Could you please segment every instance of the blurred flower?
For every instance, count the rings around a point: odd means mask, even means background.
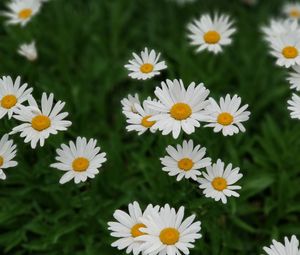
[[[289,71],[289,77],[287,79],[291,85],[290,88],[293,89],[297,89],[295,90],[300,91],[300,66],[298,65],[296,65],[292,67],[294,71],[294,72]]]
[[[13,140],[9,140],[9,138],[8,134],[6,134],[1,138],[0,143],[0,179],[5,180],[6,178],[6,176],[4,172],[3,173],[3,169],[5,169],[17,166],[19,164],[15,161],[12,160],[15,158],[17,150],[16,149],[16,145],[13,144]]]
[[[284,238],[284,242],[286,243],[283,244],[275,240],[272,240],[272,244],[273,243],[270,247],[265,247],[263,248],[265,252],[269,255],[300,255],[299,244],[299,242],[295,235],[294,234],[291,238],[290,242],[287,237]]]
[[[46,139],[52,134],[56,134],[60,131],[65,131],[72,124],[70,121],[64,120],[69,114],[66,112],[61,112],[65,104],[63,101],[59,101],[53,105],[54,95],[50,94],[48,99],[46,93],[43,93],[41,101],[41,111],[39,108],[34,98],[30,97],[28,101],[30,106],[25,106],[21,105],[15,112],[14,118],[18,119],[24,123],[12,129],[11,135],[20,132],[20,136],[25,138],[24,142],[26,143],[30,142],[32,148],[36,148],[38,141],[40,146],[44,146],[45,139]]]
[[[34,41],[29,44],[24,44],[20,45],[19,50],[18,48],[18,53],[26,58],[30,61],[34,61],[36,60],[38,56],[36,46]]]
[[[10,76],[3,76],[0,80],[0,119],[4,117],[7,113],[9,119],[11,118],[18,108],[18,107],[29,99],[33,90],[32,88],[27,88],[28,84],[26,83],[21,85],[21,79],[19,75],[15,81],[14,83],[12,79]]]
[[[135,53],[133,53],[134,59],[129,60],[129,64],[126,64],[125,67],[126,68],[130,71],[129,75],[131,78],[141,80],[139,79],[145,80],[153,77],[160,74],[160,70],[166,69],[167,67],[165,63],[165,61],[160,61],[159,63],[160,53],[156,54],[155,50],[151,50],[149,54],[147,48],[145,48],[145,50],[141,52],[141,57],[139,56]]]
[[[50,165],[50,166],[59,170],[66,171],[66,173],[62,176],[60,180],[60,184],[64,184],[74,178],[74,182],[77,184],[81,182],[85,182],[89,178],[93,178],[99,173],[99,169],[103,163],[107,161],[105,152],[99,153],[101,148],[96,146],[97,140],[91,138],[88,142],[86,138],[77,137],[76,144],[72,141],[69,142],[69,146],[62,144],[60,149],[56,150],[57,155],[56,159],[58,162]]]
[[[288,100],[288,111],[289,109],[291,113],[290,114],[291,118],[296,119],[300,119],[300,97],[298,95],[294,94],[292,95],[292,99]]]
[[[176,2],[181,5],[188,3],[192,3],[197,1],[195,0],[173,0],[171,1]]]
[[[219,132],[221,131],[224,136],[230,135],[229,136],[239,133],[239,131],[245,132],[245,128],[241,122],[245,122],[249,119],[250,111],[244,111],[248,108],[247,104],[241,107],[240,108],[241,102],[241,98],[235,95],[231,98],[228,93],[225,98],[221,97],[219,105],[213,98],[209,98],[210,103],[205,109],[205,113],[207,117],[205,121],[211,123],[204,126],[207,127],[214,127],[214,132]]]
[[[8,22],[6,23],[11,24],[21,24],[21,26],[25,26],[31,19],[34,16],[38,13],[41,7],[41,1],[39,0],[11,0],[7,6],[9,10],[4,12],[3,11],[3,15],[9,18]]]
[[[283,7],[283,13],[288,17],[294,19],[300,19],[300,3],[293,2],[295,3],[286,3]]]
[[[179,181],[183,178],[188,179],[190,178],[196,181],[201,174],[200,169],[211,165],[211,158],[208,157],[204,158],[206,152],[206,148],[199,145],[194,147],[193,141],[191,140],[188,141],[184,140],[182,146],[178,144],[177,148],[170,146],[167,147],[166,150],[169,156],[165,156],[164,158],[160,158],[162,164],[164,165],[163,170],[167,172],[171,176],[177,175],[177,181]]]
[[[199,221],[194,222],[195,218],[195,214],[185,219],[184,218],[184,206],[180,207],[178,211],[166,204],[165,206],[161,208],[159,212],[152,211],[148,217],[142,217],[141,220],[145,227],[140,230],[145,234],[138,237],[136,239],[143,242],[140,248],[144,253],[142,254],[161,255],[172,255],[184,253],[185,254],[189,254],[189,249],[194,247],[194,242],[203,236],[200,234],[201,226],[201,222]]]
[[[136,104],[140,105],[139,95],[137,93],[133,96],[129,94],[127,98],[123,98],[121,101],[122,107],[122,111],[125,116],[126,116],[130,113],[137,113],[137,111],[135,107],[133,106]]]
[[[141,209],[137,202],[133,202],[128,205],[129,215],[125,212],[120,210],[116,210],[113,216],[118,222],[108,222],[109,228],[108,228],[111,232],[111,236],[118,238],[118,240],[112,243],[112,247],[116,247],[120,250],[126,249],[126,253],[128,254],[132,252],[135,255],[140,254],[140,247],[142,242],[137,240],[137,236],[138,237],[145,234],[140,229],[146,226],[141,222],[141,218],[147,217],[152,211],[157,213],[160,207],[158,206],[153,207],[150,203],[147,207],[143,213]]]
[[[213,165],[206,168],[206,172],[202,172],[203,177],[198,180],[200,184],[199,188],[202,189],[206,197],[210,197],[217,201],[221,200],[224,204],[227,203],[227,197],[234,196],[239,198],[239,194],[235,190],[241,189],[241,186],[232,185],[242,178],[243,174],[239,173],[239,167],[232,169],[232,164],[228,164],[225,169],[224,163],[219,159]]]
[[[188,36],[191,41],[191,45],[197,46],[196,52],[200,52],[204,50],[207,50],[216,54],[222,52],[222,47],[231,44],[232,41],[231,36],[236,30],[236,29],[232,27],[233,23],[228,15],[221,15],[215,14],[213,18],[209,14],[204,14],[198,19],[193,20],[188,26],[189,33]]]
[[[137,113],[128,112],[126,116],[127,116],[127,120],[128,126],[126,127],[127,131],[137,131],[139,136],[148,130],[149,130],[153,133],[157,130],[153,127],[155,123],[155,121],[149,121],[150,118],[154,115],[158,113],[159,112],[149,109],[148,105],[147,105],[149,101],[152,101],[150,97],[148,97],[148,99],[143,102],[143,105],[137,104],[139,103],[134,104],[134,109],[136,109]],[[158,100],[152,100],[155,102]]]
[[[158,128],[164,136],[172,132],[173,138],[178,138],[181,131],[181,129],[188,134],[195,132],[195,127],[200,127],[200,121],[203,120],[203,113],[204,109],[208,104],[207,96],[209,95],[209,90],[205,88],[202,83],[197,85],[193,82],[185,90],[182,80],[167,80],[161,83],[161,88],[156,86],[155,94],[159,100],[158,102],[152,101],[153,102],[148,102],[149,108],[159,112],[159,113],[150,118],[149,121],[157,121],[152,128]]]

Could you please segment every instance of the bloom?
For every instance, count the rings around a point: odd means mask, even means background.
[[[101,148],[96,146],[97,140],[91,138],[88,142],[86,138],[77,137],[76,142],[70,141],[68,147],[66,144],[62,144],[60,149],[56,150],[57,155],[56,160],[59,162],[49,165],[52,167],[66,172],[61,178],[59,182],[63,184],[69,181],[74,178],[74,182],[77,184],[81,182],[85,182],[88,177],[93,178],[99,173],[99,169],[106,160],[106,152],[99,153]]]
[[[204,178],[200,177],[198,181],[200,184],[199,189],[203,189],[203,193],[206,197],[210,197],[217,201],[221,200],[224,204],[227,203],[227,197],[234,196],[239,198],[239,194],[235,190],[241,189],[241,186],[234,185],[238,180],[242,178],[243,174],[239,173],[239,167],[232,169],[232,164],[228,164],[225,169],[225,164],[219,159],[213,165],[206,168],[206,172],[203,172],[202,174]]]
[[[31,19],[34,16],[38,13],[41,7],[41,1],[39,0],[11,0],[11,1],[7,6],[9,10],[4,12],[3,11],[3,15],[9,18],[8,22],[6,23],[11,24],[21,24],[21,26],[25,26]]]
[[[174,138],[178,138],[181,129],[188,134],[194,133],[196,127],[200,127],[200,121],[204,118],[203,113],[204,108],[208,105],[208,100],[205,100],[209,94],[209,90],[205,88],[202,83],[197,85],[193,82],[185,90],[182,80],[166,80],[166,82],[162,82],[161,87],[156,87],[155,94],[159,100],[158,102],[152,101],[148,101],[149,108],[159,112],[159,113],[150,118],[149,121],[156,121],[152,128],[158,128],[164,136],[172,132]]]
[[[139,79],[145,80],[153,77],[160,74],[160,71],[167,68],[165,61],[159,61],[160,55],[160,53],[157,54],[154,50],[151,50],[149,54],[147,47],[146,49],[145,47],[144,51],[141,52],[141,56],[140,56],[135,53],[133,53],[133,55],[134,59],[129,60],[129,64],[126,64],[125,67],[126,68],[130,71],[129,75],[131,78],[141,80]]]
[[[136,94],[133,96],[129,94],[127,98],[123,98],[121,101],[122,107],[122,111],[125,116],[129,115],[127,114],[130,113],[137,113],[137,111],[134,105],[136,104],[140,105],[139,95],[137,94]]]
[[[72,123],[64,119],[68,116],[68,112],[61,112],[66,103],[59,101],[54,104],[53,101],[55,96],[51,93],[48,98],[46,94],[47,93],[43,93],[41,101],[41,111],[39,108],[34,98],[30,97],[28,101],[30,106],[20,106],[15,112],[14,118],[15,118],[25,123],[23,123],[16,127],[14,127],[11,133],[12,134],[20,132],[20,137],[25,137],[24,141],[26,143],[30,142],[32,148],[36,148],[38,141],[40,146],[44,146],[45,139],[46,139],[52,134],[56,134],[60,131],[65,131]]]
[[[3,76],[3,77],[0,81],[0,119],[4,117],[7,114],[10,119],[16,111],[18,107],[19,107],[30,98],[31,94],[33,90],[32,88],[27,88],[28,84],[26,83],[21,85],[21,79],[19,75],[15,81],[14,83],[12,79],[10,76]]]
[[[140,229],[146,226],[141,222],[141,217],[146,217],[153,211],[158,213],[159,206],[153,207],[150,203],[147,207],[143,213],[140,206],[137,202],[133,202],[128,205],[129,215],[125,212],[120,210],[116,210],[113,216],[118,222],[108,222],[109,228],[108,228],[111,232],[111,236],[115,237],[120,239],[112,243],[112,247],[116,247],[120,250],[126,249],[126,253],[128,254],[132,252],[136,255],[140,253],[140,247],[142,242],[137,240],[137,236],[138,237],[145,234]]]
[[[297,89],[295,90],[300,91],[300,65],[296,65],[292,67],[294,71],[295,72],[289,72],[289,77],[287,79],[289,82],[291,86],[289,87],[292,89]]]
[[[298,3],[286,3],[283,7],[283,13],[288,17],[294,19],[300,19],[300,4]]]
[[[201,175],[200,169],[211,165],[211,158],[207,157],[204,158],[206,152],[206,148],[199,145],[194,147],[193,141],[191,140],[188,141],[184,140],[182,146],[177,144],[177,150],[175,147],[169,146],[165,149],[169,155],[159,159],[164,166],[162,170],[167,172],[171,176],[177,175],[177,181],[180,181],[183,177],[187,179],[191,178],[196,181],[198,176]]]
[[[19,50],[18,48],[18,53],[26,58],[30,61],[33,61],[37,59],[38,55],[37,50],[35,44],[35,42],[34,41],[29,44],[24,44],[20,45]]]
[[[205,113],[207,117],[205,121],[210,123],[205,125],[205,127],[214,127],[214,132],[218,132],[222,131],[224,136],[236,134],[240,131],[245,132],[245,128],[242,123],[249,119],[250,111],[244,111],[248,108],[247,104],[241,107],[240,108],[241,102],[241,98],[235,94],[232,99],[228,93],[225,98],[221,97],[220,100],[220,106],[213,98],[209,98],[210,104],[205,108]]]
[[[199,221],[194,222],[195,218],[195,214],[190,216],[184,220],[184,206],[180,207],[178,211],[166,204],[165,206],[161,208],[159,212],[153,211],[146,217],[142,217],[141,220],[145,227],[140,229],[145,234],[138,237],[136,239],[143,242],[140,248],[145,254],[158,255],[171,255],[189,254],[189,249],[194,247],[193,243],[203,235],[200,234],[201,226],[201,222]]]
[[[216,14],[212,17],[207,14],[203,14],[200,18],[192,21],[188,26],[189,33],[188,36],[191,41],[191,44],[198,47],[195,51],[200,52],[207,49],[207,50],[216,54],[222,52],[222,47],[231,44],[232,41],[231,36],[236,30],[236,29],[232,27],[233,23],[228,15],[220,15]]]
[[[300,255],[299,244],[299,242],[295,235],[294,234],[291,238],[290,242],[286,236],[284,239],[284,244],[281,243],[275,240],[272,241],[273,244],[269,247],[265,247],[263,248],[265,252],[269,255]]]
[[[294,118],[299,119],[300,119],[300,97],[298,95],[294,94],[292,95],[292,99],[288,100],[288,110],[290,110],[290,114],[291,118],[296,119]]]
[[[0,143],[0,179],[5,180],[6,178],[6,176],[4,172],[3,173],[3,169],[5,169],[17,166],[18,162],[12,160],[15,158],[17,150],[16,149],[16,145],[13,144],[13,140],[9,140],[9,138],[8,134],[6,134],[1,138]]]

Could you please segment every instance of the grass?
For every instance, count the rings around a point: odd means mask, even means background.
[[[246,7],[238,1],[217,0],[213,1],[201,0],[194,4],[181,7],[164,0],[145,1],[141,0],[52,0],[44,6],[42,12],[24,29],[13,26],[4,26],[4,18],[0,30],[0,75],[22,76],[22,80],[34,87],[34,95],[39,99],[42,92],[53,92],[57,98],[66,101],[73,125],[68,131],[51,137],[43,148],[33,150],[15,134],[14,139],[18,146],[18,167],[6,171],[8,179],[0,184],[0,254],[23,255],[27,254],[52,255],[60,254],[93,255],[125,254],[110,247],[112,240],[106,226],[116,208],[126,208],[127,203],[137,200],[144,206],[149,203],[162,205],[168,203],[174,207],[185,206],[188,214],[195,213],[203,225],[202,237],[190,254],[232,255],[261,254],[263,245],[269,245],[272,238],[283,239],[284,235],[300,234],[299,222],[300,168],[300,135],[299,122],[290,119],[286,101],[292,95],[285,78],[287,72],[275,66],[259,31],[259,26],[267,22],[270,17],[278,14],[284,1],[277,0],[263,1],[253,8]],[[193,81],[202,82],[211,90],[211,95],[217,98],[227,93],[240,95],[245,103],[250,104],[251,118],[246,125],[248,132],[225,138],[220,134],[214,134],[211,129],[200,128],[190,137],[207,148],[208,153],[215,162],[219,158],[240,168],[243,174],[241,198],[231,199],[226,206],[205,198],[195,184],[184,180],[179,182],[162,171],[159,160],[168,144],[174,145],[188,136],[183,135],[176,141],[170,136],[147,133],[141,137],[125,131],[125,120],[121,112],[120,100],[129,93],[138,92],[144,98],[153,94],[154,88],[167,78],[182,78],[186,84]],[[108,161],[96,179],[77,186],[71,182],[63,186],[58,184],[61,173],[48,167],[54,162],[55,150],[60,144],[77,136],[97,138],[102,148],[108,155]],[[207,53],[196,54],[186,40],[186,24],[193,18],[204,12],[215,10],[228,13],[234,17],[239,31],[234,37],[234,43],[218,56]],[[130,80],[123,66],[130,57],[132,51],[138,51],[147,45],[161,51],[170,68],[161,76],[144,82]],[[35,38],[40,54],[37,62],[31,64],[16,54],[16,48],[21,43]],[[14,120],[9,121],[5,118],[1,120],[1,134],[8,132],[17,124]],[[0,6],[4,8],[4,0]]]

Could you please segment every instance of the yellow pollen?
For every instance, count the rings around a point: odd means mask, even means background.
[[[30,16],[31,18],[32,13],[32,9],[26,8],[28,9],[24,9],[19,12],[18,15],[19,18],[24,20],[29,18]]]
[[[292,9],[289,14],[290,14],[291,17],[296,18],[300,18],[300,10],[296,9]]]
[[[153,71],[154,67],[152,64],[147,63],[143,64],[140,68],[140,71],[143,73],[149,73]]]
[[[42,115],[37,115],[39,116],[35,116],[32,120],[31,124],[32,128],[38,131],[42,131],[50,127],[51,123],[51,121],[48,116]]]
[[[227,188],[227,180],[221,177],[217,177],[213,179],[212,184],[212,185],[215,190],[222,191]]]
[[[181,170],[186,171],[192,170],[190,169],[193,167],[194,163],[190,158],[184,158],[179,161],[178,162],[178,166]]]
[[[4,162],[4,159],[1,155],[0,157],[0,168],[2,166]]]
[[[225,126],[226,126],[230,125],[233,121],[233,117],[230,113],[224,112],[220,114],[219,114],[217,118],[217,122],[222,125]]]
[[[209,31],[205,33],[203,37],[204,41],[209,44],[215,44],[219,42],[221,38],[220,34],[216,31]]]
[[[184,103],[177,103],[173,105],[170,111],[171,117],[172,117],[177,120],[183,120],[188,118],[192,114],[192,110],[190,106],[188,104]]]
[[[77,158],[73,161],[72,166],[74,171],[81,172],[86,171],[89,166],[89,160],[83,157],[79,157]]]
[[[149,121],[148,119],[152,117],[153,116],[149,115],[144,117],[143,117],[141,121],[141,125],[147,128],[148,128],[152,127],[155,123],[155,121]]]
[[[179,231],[177,229],[173,228],[164,228],[160,233],[159,237],[162,243],[166,245],[173,245],[177,243],[179,239],[180,235]]]
[[[146,226],[144,224],[140,223],[135,225],[131,228],[131,233],[132,237],[138,237],[144,235],[146,234],[142,232],[141,233],[140,228],[145,228]]]
[[[285,58],[292,59],[297,57],[299,53],[298,52],[297,48],[296,48],[293,46],[288,46],[284,48],[283,47],[282,53]]]
[[[16,105],[17,101],[17,100],[16,96],[12,95],[7,95],[3,97],[1,101],[1,106],[6,109],[9,109]]]

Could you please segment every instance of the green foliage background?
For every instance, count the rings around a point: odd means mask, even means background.
[[[18,146],[18,167],[6,171],[8,179],[0,183],[0,254],[21,255],[29,254],[50,255],[62,254],[93,255],[126,254],[110,247],[112,240],[107,229],[107,222],[111,220],[114,209],[125,208],[128,203],[137,200],[144,206],[150,203],[162,205],[168,203],[174,207],[185,206],[187,214],[196,213],[203,226],[203,238],[197,242],[191,254],[231,255],[236,254],[262,254],[262,246],[270,244],[271,238],[283,239],[285,235],[300,234],[299,222],[300,168],[300,135],[299,122],[290,119],[287,109],[287,100],[292,94],[285,79],[286,71],[275,66],[259,31],[259,26],[267,22],[269,18],[279,14],[281,5],[285,2],[280,0],[262,1],[255,7],[247,7],[237,0],[204,0],[181,7],[166,0],[53,0],[45,4],[40,14],[23,29],[17,26],[4,26],[5,19],[1,18],[0,37],[0,75],[22,76],[22,80],[34,88],[34,95],[40,99],[42,91],[55,93],[56,98],[67,102],[66,108],[73,123],[69,131],[50,138],[44,147],[33,150],[16,135],[14,139]],[[250,104],[251,118],[246,124],[247,132],[229,138],[213,133],[212,129],[201,128],[189,137],[207,148],[207,152],[215,162],[219,158],[241,168],[243,175],[241,197],[230,199],[228,204],[224,205],[205,198],[195,184],[185,180],[179,182],[162,171],[159,158],[165,154],[165,147],[169,144],[175,144],[188,137],[182,136],[176,141],[170,137],[147,133],[141,137],[125,131],[125,120],[121,112],[120,100],[128,94],[138,92],[144,98],[153,94],[154,88],[167,78],[182,78],[185,83],[202,82],[211,90],[211,95],[217,98],[227,93],[240,95],[245,103]],[[57,184],[62,173],[48,167],[54,161],[55,149],[61,144],[77,136],[97,138],[102,148],[108,155],[108,161],[95,179],[77,186],[71,182],[65,185]],[[230,13],[236,21],[238,29],[232,45],[226,48],[224,53],[217,56],[208,53],[196,54],[186,39],[186,24],[201,13],[216,11]],[[145,45],[161,52],[169,67],[161,76],[145,82],[130,80],[123,66],[130,57],[132,51],[140,51]],[[16,54],[18,44],[36,39],[40,57],[36,63],[30,63]],[[10,131],[18,122],[3,118],[0,127],[1,134]],[[1,1],[0,6],[3,10],[6,1]]]

